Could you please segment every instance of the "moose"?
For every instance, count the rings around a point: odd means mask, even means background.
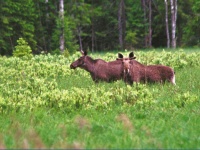
[[[135,53],[131,52],[128,58],[124,58],[122,54],[118,52],[118,56],[117,60],[121,60],[123,68],[123,80],[127,83],[131,85],[135,82],[138,83],[138,82],[143,83],[153,83],[157,82],[159,83],[163,83],[166,81],[167,81],[175,85],[175,73],[173,69],[167,66],[159,65],[144,65],[135,60],[134,54]]]
[[[81,52],[82,56],[72,63],[70,66],[71,69],[75,69],[78,67],[83,69],[89,72],[94,82],[97,83],[100,81],[110,82],[122,79],[123,73],[122,75],[123,67],[121,61],[116,60],[114,61],[107,62],[101,59],[94,59],[87,55],[87,51],[82,51],[81,49]]]

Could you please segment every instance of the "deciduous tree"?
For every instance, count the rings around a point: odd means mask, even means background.
[[[177,0],[170,0],[171,8],[171,34],[172,38],[171,40],[172,42],[171,41],[172,47],[172,48],[176,48],[176,27],[177,13]]]
[[[126,27],[125,12],[125,7],[124,0],[120,0],[118,11],[118,23],[119,37],[119,44],[121,49],[124,49],[124,45],[125,33]]]
[[[168,0],[165,0],[165,21],[166,29],[167,43],[167,48],[170,48],[170,42],[169,29],[168,16]]]
[[[65,45],[64,34],[64,0],[60,0],[59,3],[59,12],[60,26],[60,50],[62,54],[63,52],[65,47],[64,43]]]

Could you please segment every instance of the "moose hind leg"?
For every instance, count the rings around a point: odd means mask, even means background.
[[[175,80],[175,73],[172,77],[171,82],[172,84],[176,85]]]

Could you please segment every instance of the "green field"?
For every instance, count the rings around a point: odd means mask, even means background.
[[[168,83],[163,85],[157,84],[142,84],[130,86],[121,81],[110,83],[103,82],[98,84],[93,82],[88,72],[80,69],[72,70],[69,67],[70,63],[77,59],[80,55],[79,52],[67,58],[61,56],[49,55],[38,55],[31,58],[0,57],[0,148],[146,148],[181,148],[200,149],[200,50],[186,49],[188,50],[156,50],[136,51],[135,54],[137,60],[144,64],[161,64],[171,66],[176,71],[176,87]],[[117,52],[110,52],[108,53],[100,53],[88,54],[94,58],[101,58],[105,60],[115,60],[117,56]],[[127,56],[129,52],[120,52]]]

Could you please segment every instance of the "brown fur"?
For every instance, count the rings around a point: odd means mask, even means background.
[[[71,69],[75,69],[78,67],[79,67],[89,72],[93,80],[93,81],[97,82],[102,81],[109,82],[117,80],[120,80],[122,77],[122,70],[123,70],[122,66],[121,61],[115,61],[107,62],[101,59],[95,59],[95,60],[88,56],[87,53],[82,51],[82,56],[72,63],[70,66]]]
[[[129,54],[129,58],[123,58],[123,55],[119,53],[118,55],[118,59],[121,60],[124,70],[123,73],[123,78],[126,83],[133,84],[133,82],[134,82],[148,83],[146,82],[152,83],[157,82],[162,83],[166,81],[170,82],[173,84],[175,84],[175,77],[174,70],[171,68],[167,66],[159,65],[151,65],[147,66],[142,64],[135,60],[133,60],[133,53],[131,53]]]

